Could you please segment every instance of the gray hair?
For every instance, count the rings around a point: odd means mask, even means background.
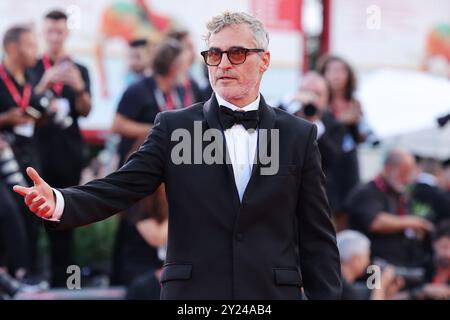
[[[338,233],[336,237],[337,241],[337,246],[340,254],[340,258],[341,262],[346,262],[354,256],[362,255],[367,253],[370,249],[370,240],[363,234],[357,231],[351,230],[345,230]]]
[[[389,150],[386,155],[383,162],[384,166],[390,166],[397,167],[399,166],[406,161],[414,161],[414,158],[410,152],[401,148],[395,148],[390,150]]]
[[[327,81],[324,77],[323,75],[316,71],[306,71],[308,72],[304,73],[300,80],[300,84],[307,79],[311,78],[312,79],[322,82],[326,88],[328,94],[329,89]]]
[[[233,12],[227,11],[219,15],[215,16],[208,22],[206,26],[208,31],[204,38],[208,44],[211,35],[220,32],[224,28],[228,26],[242,24],[247,24],[250,28],[252,30],[257,47],[263,49],[267,51],[269,43],[269,36],[263,25],[261,21],[249,14],[244,12]]]

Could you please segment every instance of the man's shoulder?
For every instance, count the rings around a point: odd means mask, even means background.
[[[143,97],[152,97],[156,88],[156,86],[153,78],[148,76],[137,80],[133,82],[125,88],[124,95],[128,97],[139,98],[139,99]]]
[[[360,184],[356,186],[351,190],[350,191],[348,198],[348,200],[355,202],[356,201],[357,202],[361,201],[361,198],[365,199],[380,200],[384,199],[385,195],[377,186],[373,180]]]
[[[144,78],[137,79],[127,86],[127,91],[130,91],[141,90],[154,83],[153,82],[151,78],[152,77],[142,77]]]

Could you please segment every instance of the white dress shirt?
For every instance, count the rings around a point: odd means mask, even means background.
[[[64,210],[64,198],[61,192],[55,189],[53,189],[53,191],[56,197],[56,203],[55,210],[51,218],[45,220],[53,221],[57,221],[59,222],[61,217]]]
[[[247,131],[241,124],[235,124],[234,126],[224,131],[225,138],[228,152],[232,164],[235,182],[239,195],[241,201],[247,185],[250,179],[253,165],[255,161],[255,157],[257,146],[258,135],[257,130],[251,130]],[[216,93],[218,104],[229,108],[232,110],[248,111],[259,110],[260,95],[258,95],[257,99],[248,105],[242,108],[240,108],[226,101]],[[51,218],[46,220],[55,221],[59,221],[64,211],[64,196],[57,190],[53,188],[56,198],[56,205],[55,210]]]
[[[235,182],[241,202],[245,190],[250,178],[257,148],[257,140],[258,135],[257,130],[246,130],[242,124],[235,124],[234,126],[224,131],[225,138],[228,152],[232,164]],[[259,110],[260,95],[258,95],[257,99],[248,105],[242,108],[240,108],[226,101],[216,93],[216,97],[220,106],[221,105],[227,107],[234,111],[248,111]]]

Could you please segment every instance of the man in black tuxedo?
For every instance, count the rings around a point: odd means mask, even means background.
[[[107,218],[156,190],[160,183],[165,182],[169,208],[169,237],[166,261],[161,278],[163,299],[301,299],[301,286],[309,299],[339,299],[341,291],[339,255],[324,186],[324,181],[316,139],[317,130],[315,125],[268,106],[259,92],[260,81],[269,64],[268,36],[260,21],[247,14],[228,12],[213,18],[208,24],[207,42],[209,49],[202,53],[209,70],[209,74],[214,93],[207,102],[196,104],[186,109],[160,113],[150,134],[139,150],[116,172],[102,179],[92,181],[83,186],[55,190],[43,181],[34,169],[28,167],[28,173],[35,183],[33,188],[15,187],[15,191],[23,195],[26,203],[35,214],[48,220],[47,227],[61,229],[84,225]],[[216,161],[211,164],[208,151]],[[263,150],[271,150],[270,158]],[[209,140],[214,140],[212,151]]]

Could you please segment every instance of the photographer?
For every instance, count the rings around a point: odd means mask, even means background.
[[[336,171],[341,169],[335,165],[343,155],[342,142],[346,131],[345,127],[339,122],[329,110],[329,90],[326,80],[321,75],[313,71],[309,71],[302,78],[297,93],[283,102],[280,107],[296,115],[314,123],[318,129],[318,144],[322,159],[322,167],[326,177],[327,196],[334,212],[340,206],[339,185],[339,181],[336,181]],[[337,229],[343,229],[340,225]]]
[[[418,160],[419,166],[419,173],[411,191],[411,197],[413,201],[413,208],[420,214],[437,225],[442,221],[450,218],[450,196],[444,189],[445,184],[444,175],[444,169],[442,165],[438,160],[430,158],[426,158]]]
[[[182,64],[181,68],[183,71],[179,77],[179,84],[182,88],[183,92],[183,106],[189,106],[194,103],[195,103],[209,99],[210,96],[204,97],[196,80],[191,76],[190,72],[195,62],[197,53],[195,49],[193,40],[191,36],[187,30],[177,30],[175,29],[170,31],[167,35],[167,39],[174,39],[178,41],[182,44],[183,48],[182,59]]]
[[[450,225],[450,220],[445,220],[439,224],[433,236],[433,269],[430,274],[431,276],[429,280],[434,284],[439,284],[446,285],[448,290],[450,290]],[[450,291],[447,291],[449,295]],[[448,297],[446,298],[450,298],[450,294]]]
[[[404,284],[403,279],[395,275],[395,270],[391,265],[384,268],[381,274],[380,284],[379,288],[374,288],[371,292],[365,283],[358,283],[357,280],[366,274],[365,273],[370,262],[370,240],[365,236],[359,232],[352,230],[345,230],[337,234],[337,244],[340,254],[343,289],[342,300],[383,300],[393,298],[398,292]]]
[[[372,257],[382,258],[391,264],[408,267],[420,267],[427,263],[430,257],[429,234],[433,229],[433,224],[423,218],[411,215],[409,208],[409,201],[406,194],[407,188],[414,180],[416,165],[414,157],[405,150],[395,149],[387,153],[382,172],[370,182],[357,188],[351,192],[346,202],[345,208],[349,214],[349,223],[350,227],[367,235],[372,245]]]
[[[74,62],[65,50],[64,45],[69,33],[67,22],[67,15],[63,12],[55,10],[48,13],[45,17],[43,27],[43,33],[46,46],[46,50],[42,57],[37,63],[33,70],[35,77],[40,80],[35,89],[35,93],[44,95],[43,101],[47,104],[47,112],[49,116],[45,124],[37,128],[36,135],[42,162],[42,174],[45,179],[57,187],[62,188],[79,184],[84,161],[83,157],[84,151],[84,144],[78,123],[79,117],[85,117],[90,113],[91,107],[90,82],[87,69],[83,66]],[[72,264],[72,231],[64,231],[60,232],[48,231],[50,243],[52,276],[50,285],[57,287],[65,286],[67,277],[66,270],[68,265]]]
[[[426,280],[424,284],[403,292],[397,295],[396,299],[423,300],[450,300],[450,220],[446,220],[437,226],[436,230],[433,235],[433,260],[432,265],[428,270]]]
[[[23,175],[27,166],[40,165],[37,155],[34,133],[36,124],[43,113],[38,97],[33,92],[34,79],[27,69],[34,65],[37,48],[36,36],[28,26],[19,25],[8,28],[3,37],[4,58],[0,66],[0,131],[7,140],[13,152],[8,152],[8,157],[17,164],[13,174],[17,176]],[[39,219],[35,218],[21,200],[14,194],[15,199],[25,225],[29,251],[25,252],[31,258],[31,272],[35,270],[38,232],[39,228]]]
[[[119,103],[118,109],[112,127],[112,131],[120,135],[122,139],[119,147],[120,165],[124,163],[132,153],[136,151],[143,142],[153,124],[157,113],[164,110],[178,109],[184,107],[183,90],[177,83],[183,70],[183,52],[186,50],[180,42],[174,39],[168,38],[156,47],[153,63],[153,74],[134,83],[126,89]],[[161,186],[155,195],[149,196],[135,205],[126,210],[126,214],[121,219],[117,231],[114,249],[112,283],[116,285],[129,285],[138,278],[162,266],[162,262],[158,255],[158,247],[148,242],[149,233],[140,228],[146,219],[138,222],[132,220],[143,211],[153,214],[160,206],[148,205],[148,201],[165,205],[165,192],[161,193]],[[157,222],[157,230],[161,229],[163,233],[167,233],[167,228]],[[164,196],[164,201],[156,201],[160,196]]]
[[[10,162],[15,160],[9,146],[0,135],[0,204],[1,202],[0,211],[0,271],[2,268],[6,269],[18,279],[22,278],[26,273],[29,268],[29,262],[27,254],[27,248],[25,228],[23,222],[20,212],[15,203],[11,193],[7,189],[11,187],[4,182],[9,181],[12,183],[23,180],[22,175],[20,179],[14,180],[8,173],[15,170],[2,170],[18,165]]]
[[[433,236],[433,269],[430,275],[430,282],[419,289],[410,292],[411,298],[418,299],[435,299],[433,300],[443,299],[450,300],[450,220],[446,220],[439,224]]]
[[[314,71],[310,71],[303,75],[297,92],[293,96],[286,99],[282,103],[280,107],[281,108],[291,113],[303,118],[316,124],[318,131],[318,140],[325,132],[325,128],[322,119],[323,114],[325,113],[328,105],[328,89],[324,78]]]
[[[361,103],[355,96],[356,86],[356,75],[350,64],[346,61],[339,57],[326,55],[320,58],[317,63],[317,70],[327,81],[330,93],[329,96],[329,109],[334,118],[339,124],[341,132],[340,144],[342,155],[333,162],[333,178],[330,182],[330,188],[333,189],[331,203],[334,204],[335,214],[342,219],[346,218],[342,209],[343,202],[353,188],[359,184],[360,178],[357,150],[359,144],[365,142],[371,142],[373,146],[379,142],[366,122],[364,118]]]

